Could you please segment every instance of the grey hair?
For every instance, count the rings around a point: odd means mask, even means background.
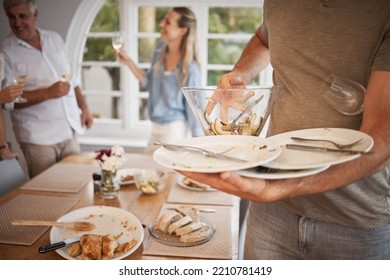
[[[27,4],[31,12],[33,13],[36,11],[37,7],[35,1],[36,0],[3,0],[3,7],[5,11],[9,8],[15,6],[23,4]]]

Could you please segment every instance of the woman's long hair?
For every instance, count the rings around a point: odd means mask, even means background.
[[[196,17],[192,10],[188,8],[184,7],[174,7],[172,10],[180,15],[178,22],[178,26],[181,28],[188,28],[187,33],[183,37],[180,48],[181,54],[182,71],[180,79],[179,78],[180,87],[183,87],[185,84],[188,76],[188,72],[189,66],[192,60],[194,60],[200,66],[199,56],[197,47],[196,42],[196,34],[197,24]],[[163,65],[162,61],[159,61],[157,68],[161,68],[159,66]],[[163,60],[164,56],[163,54],[160,58]],[[166,53],[167,49],[164,50]]]

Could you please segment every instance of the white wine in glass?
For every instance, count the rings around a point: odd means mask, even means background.
[[[72,77],[71,72],[71,68],[69,64],[66,63],[61,65],[61,72],[60,81],[63,82],[68,82],[70,81]]]
[[[27,65],[22,63],[16,63],[14,64],[13,73],[13,79],[15,84],[20,85],[24,85],[25,82],[27,78]],[[17,96],[14,102],[17,103],[26,103],[27,101],[28,100],[20,96]]]
[[[112,38],[112,45],[113,47],[116,51],[117,53],[123,46],[124,42],[124,38],[122,34],[121,33],[114,35]]]

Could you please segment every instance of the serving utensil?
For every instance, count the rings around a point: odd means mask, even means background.
[[[50,221],[30,220],[14,220],[11,225],[30,226],[54,226],[71,228],[76,230],[85,231],[90,231],[94,229],[95,229],[95,225],[93,223],[87,222],[62,222]]]
[[[342,144],[326,139],[309,138],[301,137],[291,137],[292,140],[300,141],[319,142],[327,142],[332,144],[338,148],[341,149],[345,149],[350,148],[357,144],[363,140],[363,138],[361,138],[351,143],[346,144]]]
[[[180,150],[184,151],[200,153],[207,157],[210,157],[220,159],[233,161],[240,162],[247,162],[247,160],[245,160],[225,155],[224,154],[226,151],[222,153],[218,153],[207,150],[197,147],[180,145],[170,144],[159,142],[154,142],[154,145],[158,145],[171,150]]]

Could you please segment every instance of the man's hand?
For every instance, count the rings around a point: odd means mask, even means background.
[[[62,97],[68,94],[70,90],[70,84],[67,82],[63,82],[59,81],[55,83],[48,88],[50,96],[48,97],[51,98],[57,98]]]
[[[88,128],[88,129],[92,127],[93,123],[93,118],[91,114],[90,114],[88,110],[82,110],[81,119],[82,126]]]
[[[220,102],[220,111],[221,121],[226,124],[228,123],[228,109],[233,108],[242,111],[246,108],[245,102],[253,96],[254,92],[241,91],[243,93],[238,95],[239,89],[245,89],[246,85],[239,75],[231,72],[222,76],[219,82],[218,89],[214,93],[209,99],[205,109],[205,114],[210,115],[215,106]],[[238,90],[230,90],[233,88]]]

